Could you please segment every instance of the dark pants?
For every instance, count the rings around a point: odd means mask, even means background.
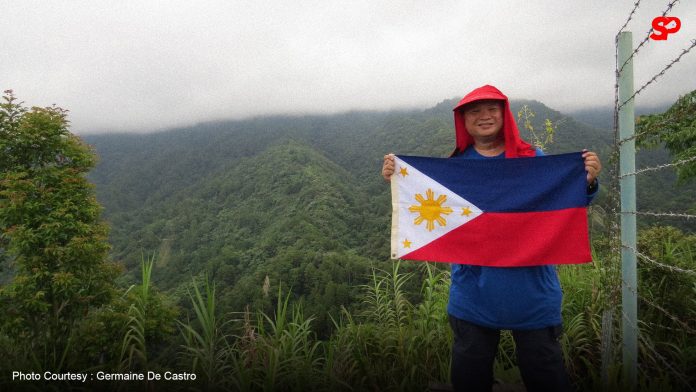
[[[452,351],[451,380],[455,391],[483,391],[490,392],[493,384],[493,364],[497,351],[500,338],[500,330],[485,328],[450,316],[450,324],[454,334],[454,341]],[[523,381],[528,392],[543,391],[573,391],[565,369],[560,344],[558,340],[563,327],[559,326],[533,330],[513,330],[512,332],[516,347],[517,361]]]

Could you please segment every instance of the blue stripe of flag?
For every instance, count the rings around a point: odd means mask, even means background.
[[[488,212],[511,212],[548,211],[587,206],[588,202],[586,191],[586,174],[581,152],[528,158],[500,159],[455,159],[408,156],[398,155],[402,160],[472,203],[482,210]]]

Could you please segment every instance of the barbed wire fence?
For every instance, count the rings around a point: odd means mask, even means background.
[[[665,357],[656,350],[652,341],[651,341],[642,334],[638,336],[643,348],[652,355],[654,359],[671,372],[674,376],[686,388],[683,390],[695,391],[687,377],[675,368],[673,366]],[[653,306],[673,317],[672,315],[649,299],[642,297],[638,294],[638,289],[632,286],[626,282],[622,281],[626,286],[647,304]],[[648,326],[655,324],[639,322],[634,324],[632,320],[627,318],[624,313],[622,321],[631,325],[631,327],[637,330],[641,330],[641,324]],[[677,318],[674,318],[675,321],[683,326],[689,327]],[[639,366],[643,367],[647,365],[639,364]],[[692,333],[696,331],[689,329]]]
[[[637,0],[624,23],[615,36],[615,57],[614,142],[609,162],[608,169],[611,179],[608,192],[610,209],[609,223],[608,227],[611,257],[607,267],[610,272],[605,283],[609,288],[607,302],[608,307],[602,316],[602,378],[606,388],[609,364],[613,345],[612,339],[613,317],[617,309],[621,309],[621,322],[637,331],[637,339],[642,353],[650,355],[673,374],[674,379],[683,389],[694,391],[693,380],[677,369],[658,351],[643,332],[657,328],[696,337],[696,327],[691,319],[685,320],[659,304],[657,300],[639,292],[638,285],[633,285],[622,277],[622,252],[629,251],[635,256],[637,268],[657,268],[668,273],[691,277],[696,276],[696,270],[675,265],[667,261],[658,259],[640,251],[637,246],[631,246],[623,242],[620,232],[626,228],[622,227],[621,216],[681,219],[688,220],[695,219],[696,215],[680,212],[622,210],[619,184],[621,179],[638,176],[645,173],[679,167],[696,161],[696,156],[668,163],[621,173],[620,163],[622,146],[654,133],[655,127],[627,137],[620,137],[619,125],[620,111],[633,101],[651,85],[658,83],[660,78],[696,46],[696,38],[657,73],[632,93],[628,99],[620,102],[620,78],[630,63],[632,77],[632,61],[649,41],[654,29],[650,29],[645,36],[625,60],[619,61],[619,38],[633,20],[642,0]],[[653,309],[660,314],[669,325],[637,320],[633,321],[627,314],[621,302],[621,292],[625,289],[634,294],[641,305]],[[663,18],[668,14],[679,0],[671,0],[662,14]],[[630,388],[636,389],[635,381],[630,379],[630,375],[624,375]],[[658,126],[670,123],[675,117],[662,118]],[[638,364],[639,369],[645,365]]]

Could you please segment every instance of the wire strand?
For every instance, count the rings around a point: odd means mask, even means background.
[[[618,106],[618,111],[629,102],[633,99],[652,83],[655,82],[658,77],[662,76],[676,63],[680,61],[681,57],[690,52],[696,45],[696,39],[691,41],[691,45],[685,49],[673,60],[663,68],[660,72],[655,75],[647,82],[641,87],[630,97],[624,102]]]
[[[644,45],[648,42],[650,37],[654,30],[651,24],[651,28],[648,31],[645,37],[633,51],[627,60],[623,63],[619,69],[619,72],[621,72],[629,61],[635,56]],[[672,0],[668,5],[661,15],[663,18],[668,13],[679,0]],[[618,38],[618,33],[617,36]]]
[[[690,219],[695,219],[696,215],[685,214],[683,213],[663,212],[659,212],[637,211],[626,211],[620,213],[627,214],[642,215],[660,217],[674,217]]]
[[[618,141],[619,146],[629,141],[634,140],[643,136],[648,135],[654,132],[654,130],[658,129],[661,127],[668,125],[673,121],[677,120],[676,116],[673,115],[668,118],[662,119],[651,127],[650,129],[644,131],[625,138]]]
[[[665,168],[670,167],[680,166],[691,162],[696,160],[696,156],[694,156],[689,158],[671,163],[646,168],[632,172],[623,174],[618,176],[619,179],[634,175],[640,174],[646,172],[660,170]]]
[[[696,276],[696,271],[692,270],[684,269],[674,266],[658,262],[643,254],[634,248],[630,246],[622,244],[622,248],[628,249],[635,253],[638,258],[642,260],[650,263],[659,267],[660,268],[668,270],[675,272],[683,273]]]
[[[689,382],[682,373],[678,371],[660,354],[649,344],[644,340],[646,339],[641,339],[643,343],[642,347],[648,348],[667,368],[671,370],[674,375],[691,391],[694,391]],[[640,332],[640,328],[629,319],[625,312],[622,312],[622,319],[632,327],[637,333],[637,338],[643,338],[643,334]]]
[[[634,3],[634,7],[630,13],[626,21],[617,34],[617,36],[626,28],[628,24],[632,19],[632,18],[639,6],[641,0],[639,0]]]

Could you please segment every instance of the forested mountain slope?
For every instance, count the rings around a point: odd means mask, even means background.
[[[205,271],[221,283],[223,303],[233,311],[268,297],[264,292],[264,281],[275,290],[280,282],[291,287],[295,295],[306,299],[308,310],[335,309],[341,304],[350,304],[354,297],[355,279],[364,280],[370,265],[381,266],[388,259],[390,207],[389,188],[379,175],[383,155],[388,152],[446,157],[455,145],[451,109],[457,100],[446,100],[427,110],[380,112],[358,112],[320,116],[276,116],[207,124],[146,135],[123,134],[91,135],[83,138],[95,148],[101,162],[91,175],[111,229],[112,258],[124,262],[129,271],[137,269],[142,253],[159,252],[155,280],[161,288],[174,290]],[[613,136],[611,131],[597,129],[566,116],[535,101],[516,101],[511,106],[516,113],[524,104],[534,111],[533,126],[540,131],[546,118],[557,124],[555,142],[547,147],[550,154],[590,148],[603,154],[607,166],[607,155]],[[653,205],[657,199],[663,207],[688,209],[678,195],[694,191],[693,183],[673,189],[674,175],[661,173],[641,178],[645,185],[639,194]],[[645,162],[652,164],[668,159],[665,153],[646,154]]]

